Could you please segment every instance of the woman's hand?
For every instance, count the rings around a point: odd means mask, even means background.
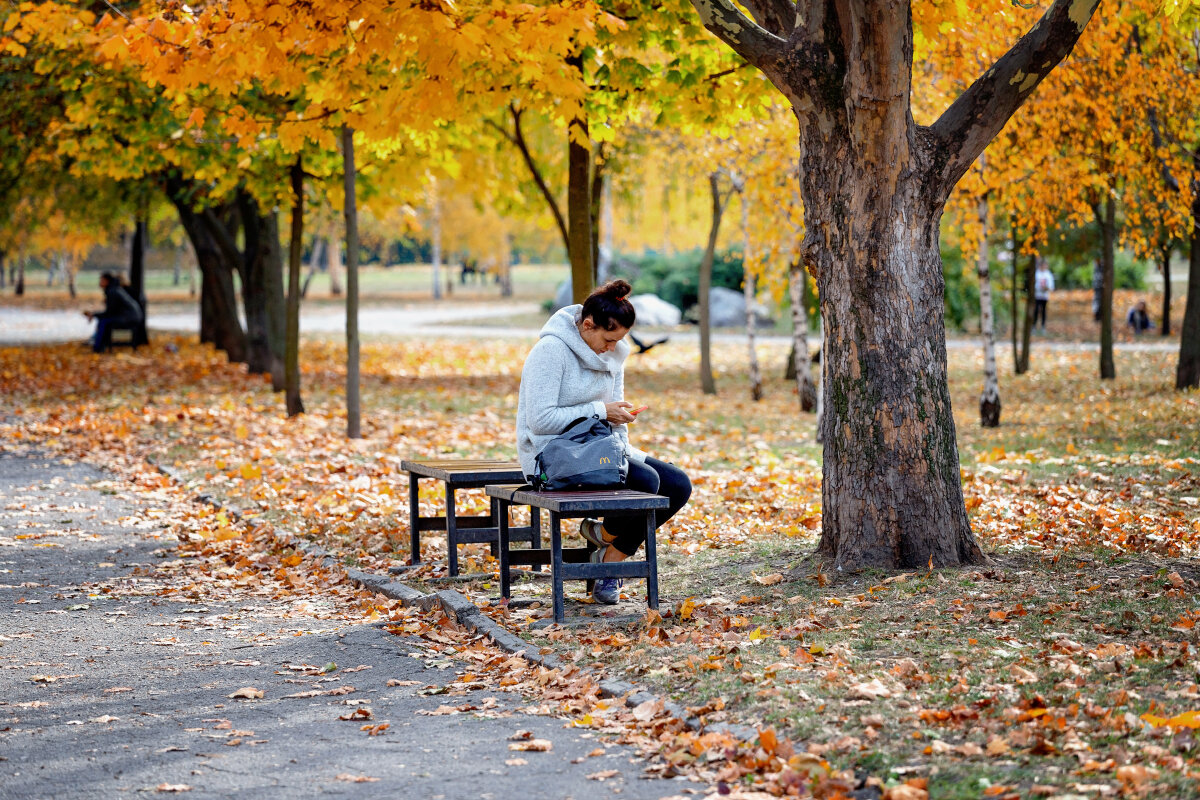
[[[615,401],[606,404],[607,421],[613,424],[627,424],[635,421],[636,417],[627,410],[633,407],[631,403],[624,401]]]

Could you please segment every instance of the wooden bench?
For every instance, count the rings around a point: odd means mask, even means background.
[[[514,564],[539,565],[548,563],[551,567],[554,621],[560,623],[564,621],[563,581],[573,579],[591,582],[598,578],[647,578],[647,603],[651,609],[658,609],[658,593],[654,511],[668,507],[670,501],[666,497],[629,490],[612,490],[569,492],[537,492],[526,486],[489,485],[484,491],[499,503],[499,549],[501,597],[510,598],[510,566]],[[589,563],[594,544],[584,548],[562,548],[561,519],[607,516],[642,516],[646,523],[645,560],[608,563]],[[551,546],[547,550],[533,544],[528,550],[509,550],[511,532],[508,523],[509,505],[529,505],[533,514],[539,508],[549,512]]]
[[[456,509],[455,494],[458,490],[483,488],[489,485],[525,480],[520,467],[516,462],[491,459],[471,460],[446,459],[442,460],[403,460],[400,468],[408,473],[411,532],[411,558],[414,565],[420,563],[420,536],[422,531],[445,530],[447,535],[449,574],[455,577],[459,572],[457,548],[459,544],[490,542],[494,556],[498,553],[500,526],[498,501],[492,500],[489,516],[460,516]],[[445,483],[446,516],[421,517],[419,506],[419,480],[428,477]],[[530,526],[512,529],[510,535],[520,540],[528,541],[532,547],[540,547],[540,512],[532,508]],[[507,523],[507,511],[503,519]]]

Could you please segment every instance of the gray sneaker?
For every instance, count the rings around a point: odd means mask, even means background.
[[[620,591],[624,582],[618,578],[600,578],[595,580],[591,596],[594,603],[613,605],[617,604],[620,598]],[[608,547],[604,546],[592,553],[590,560],[594,563],[601,563]]]

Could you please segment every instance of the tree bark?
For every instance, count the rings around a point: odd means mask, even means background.
[[[298,155],[290,170],[292,200],[286,305],[286,326],[284,360],[285,382],[285,401],[287,416],[292,417],[304,413],[300,382],[299,349],[300,290],[304,211],[303,195],[304,191],[304,175],[302,157]]]
[[[1097,221],[1101,232],[1101,254],[1103,273],[1103,285],[1101,299],[1100,359],[1099,364],[1101,379],[1114,379],[1116,376],[1113,353],[1113,294],[1115,279],[1115,242],[1116,238],[1115,201],[1110,195],[1104,200],[1102,209],[1096,208]]]
[[[801,412],[813,411],[817,403],[817,392],[812,379],[812,368],[807,338],[808,326],[807,306],[805,300],[805,285],[808,279],[803,266],[799,261],[793,261],[789,268],[789,290],[792,309],[793,339],[789,376],[795,380]]]
[[[4,262],[5,260],[6,254],[4,250],[0,248],[0,289],[6,288],[6,284],[7,268]]]
[[[995,331],[992,299],[988,244],[988,232],[989,212],[988,199],[986,193],[979,198],[978,215],[981,230],[979,252],[977,260],[977,273],[979,281],[981,312],[981,334],[984,358],[984,385],[980,400],[981,426],[985,428],[1000,427],[1001,403],[998,382],[998,374],[995,353]]]
[[[1200,147],[1193,147],[1192,154],[1193,177],[1192,181],[1193,197],[1192,207],[1193,223],[1189,245],[1189,272],[1184,317],[1181,327],[1180,351],[1176,375],[1176,389],[1200,388]]]
[[[14,296],[23,296],[25,291],[25,275],[26,259],[22,252],[18,264],[18,270],[16,278],[14,282]]]
[[[573,303],[583,303],[594,288],[593,241],[592,228],[591,177],[592,159],[587,119],[575,118],[568,124],[568,176],[567,213],[569,224],[569,243],[568,252],[572,285]]]
[[[818,443],[824,444],[824,425],[826,402],[825,390],[827,385],[826,372],[825,341],[825,328],[824,319],[820,317],[819,322],[820,347],[819,352],[819,383],[816,394],[817,399],[816,406],[816,433],[815,438]]]
[[[514,104],[509,104],[508,111],[513,123],[513,129],[511,133],[505,128],[490,122],[488,124],[497,130],[517,148],[535,184],[542,195],[553,218],[566,252],[570,252],[570,236],[566,219],[555,195],[551,190],[525,138],[521,120],[524,112]]]
[[[921,567],[983,562],[985,558],[971,532],[962,495],[959,461],[947,379],[942,268],[938,241],[940,217],[955,184],[1029,94],[1073,46],[1100,0],[1055,0],[1039,22],[928,127],[916,126],[911,110],[913,37],[909,2],[838,3],[825,0],[742,0],[753,19],[728,0],[692,0],[707,28],[760,70],[789,98],[800,125],[801,187],[805,213],[804,264],[817,278],[826,333],[823,364],[826,371],[823,476],[823,530],[818,552],[843,571],[870,567]]]
[[[751,243],[749,229],[747,194],[743,185],[740,198],[741,220],[743,239],[743,292],[745,305],[748,352],[748,371],[751,399],[757,403],[763,396],[762,378],[756,347],[756,333],[757,321],[755,312],[757,280],[749,267],[751,251]]]
[[[699,268],[698,302],[699,308],[700,365],[699,370],[702,391],[706,394],[716,394],[716,387],[711,364],[711,294],[712,272],[721,221],[725,206],[725,200],[720,189],[720,173],[714,172],[709,175],[711,198],[711,215],[710,232]]]
[[[1160,258],[1159,267],[1163,282],[1163,292],[1161,322],[1161,337],[1170,337],[1171,323],[1170,319],[1172,295],[1170,261],[1173,247],[1169,239],[1160,249]]]
[[[359,300],[358,271],[358,241],[356,191],[356,173],[353,130],[344,126],[341,131],[344,169],[344,209],[346,244],[346,328],[347,350],[346,400],[347,412],[347,438],[361,438],[360,390],[360,347],[358,322]],[[335,242],[330,242],[334,249],[340,249]]]

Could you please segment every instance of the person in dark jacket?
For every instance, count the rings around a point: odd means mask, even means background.
[[[117,276],[110,272],[101,273],[99,284],[105,295],[105,308],[99,312],[87,311],[83,312],[87,318],[96,322],[96,328],[92,341],[93,351],[99,353],[107,349],[111,342],[111,330],[116,327],[130,327],[138,325],[144,319],[141,307],[123,287]]]
[[[1140,299],[1134,306],[1129,309],[1126,320],[1127,325],[1132,331],[1135,336],[1139,336],[1144,332],[1155,328],[1153,321],[1149,317],[1146,301]]]

